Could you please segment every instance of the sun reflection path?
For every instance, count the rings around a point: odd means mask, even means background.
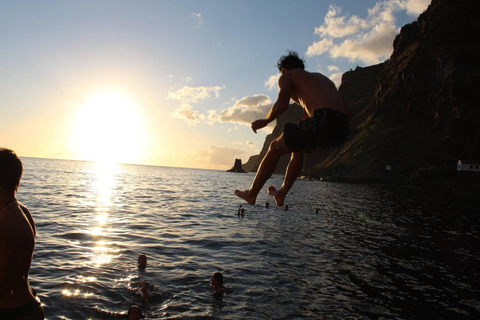
[[[110,263],[119,256],[121,250],[117,244],[112,241],[112,234],[115,230],[112,226],[112,218],[114,191],[117,184],[117,179],[121,166],[115,163],[97,162],[90,167],[91,179],[89,179],[90,187],[89,189],[92,193],[91,199],[93,199],[94,209],[92,210],[87,222],[87,232],[92,236],[93,246],[89,245],[86,248],[87,263],[88,268],[93,275],[85,275],[79,274],[72,278],[70,284],[60,289],[63,297],[74,299],[91,299],[96,297],[95,289],[90,284],[99,281],[95,274],[96,270],[103,265]]]
[[[116,185],[116,176],[119,170],[119,165],[115,163],[101,162],[96,162],[95,164],[97,200],[97,204],[95,210],[94,222],[90,231],[92,235],[96,239],[92,254],[92,261],[95,266],[98,267],[104,264],[111,262],[119,250],[114,248],[114,244],[105,240],[105,239],[111,231],[111,229],[108,223],[109,219],[109,214],[111,210],[113,190]]]

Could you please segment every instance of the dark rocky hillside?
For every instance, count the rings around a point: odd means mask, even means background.
[[[399,182],[427,180],[453,180],[456,174],[455,163],[459,160],[480,160],[480,116],[479,97],[476,91],[480,84],[480,72],[478,59],[477,42],[480,37],[480,25],[478,17],[480,10],[480,0],[433,0],[427,10],[414,22],[403,27],[393,43],[394,50],[389,60],[382,64],[345,72],[339,91],[354,115],[351,137],[342,147],[312,154],[306,157],[303,174],[334,180],[359,181],[392,181]],[[245,168],[254,172],[270,141],[280,133],[286,121],[297,121],[299,117],[292,118],[286,113],[278,122],[274,132],[268,136],[261,154],[251,158]],[[278,172],[284,172],[286,158],[277,168]]]

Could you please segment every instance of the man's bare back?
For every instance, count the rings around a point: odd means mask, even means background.
[[[332,109],[346,114],[348,111],[343,101],[334,84],[330,79],[319,73],[313,73],[300,69],[292,69],[282,75],[281,78],[285,78],[285,80],[291,84],[291,99],[304,108],[310,117],[313,116],[314,111],[318,109],[325,108]],[[280,79],[279,82],[280,82],[284,79]]]
[[[0,308],[10,308],[24,305],[35,299],[32,293],[28,280],[29,271],[34,248],[34,228],[31,224],[31,215],[26,208],[15,202],[3,211],[0,216]],[[26,214],[23,211],[21,207],[25,208]]]

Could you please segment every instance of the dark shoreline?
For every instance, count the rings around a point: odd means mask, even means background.
[[[322,181],[343,183],[362,184],[375,184],[399,186],[412,187],[432,188],[439,189],[466,189],[475,190],[480,189],[480,174],[479,176],[450,178],[450,179],[443,178],[429,179],[411,178],[408,176],[388,176],[366,177],[338,176],[331,176],[318,178]]]

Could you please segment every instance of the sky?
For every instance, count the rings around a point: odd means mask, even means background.
[[[393,41],[402,26],[416,20],[429,4],[431,0],[287,0],[248,0],[68,1],[8,1],[0,1],[0,146],[12,149],[21,157],[30,157],[98,161],[223,170],[231,168],[238,157],[244,162],[261,151],[266,136],[276,123],[254,134],[250,127],[251,122],[266,115],[278,96],[278,76],[277,61],[288,50],[296,51],[305,61],[307,71],[324,73],[339,86],[343,72],[383,62],[389,58],[393,50]]]

